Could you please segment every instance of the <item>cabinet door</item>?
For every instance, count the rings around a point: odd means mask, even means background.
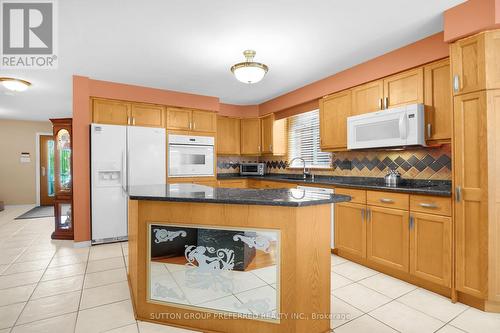
[[[223,155],[240,155],[240,119],[221,116],[217,116],[217,153]]]
[[[352,95],[352,108],[351,115],[358,115],[371,112],[377,111],[382,109],[383,91],[384,86],[382,79],[377,81],[371,82],[351,89]]]
[[[130,103],[119,101],[108,100],[94,99],[92,107],[93,122],[102,124],[123,125],[127,125],[129,120],[131,107]]]
[[[192,112],[192,130],[202,132],[216,132],[216,113],[208,111],[194,110]]]
[[[219,180],[218,183],[218,187],[225,188],[247,188],[247,184],[246,180]]]
[[[174,108],[168,107],[167,110],[167,128],[169,129],[186,130],[190,130],[192,126],[191,123],[191,110],[187,109],[178,108]]]
[[[261,149],[260,118],[249,118],[247,119],[241,119],[241,155],[260,155]]]
[[[335,248],[338,249],[340,254],[344,253],[359,258],[359,259],[366,258],[366,205],[349,203],[340,203],[335,205],[334,234],[335,242]]]
[[[446,287],[451,287],[452,248],[452,235],[451,218],[443,216],[412,212],[410,216],[410,273],[418,277]]]
[[[164,127],[164,107],[156,105],[140,104],[132,104],[131,109],[132,125],[138,126],[155,127]]]
[[[488,153],[486,130],[486,91],[455,96],[454,101],[454,176],[457,193],[455,205],[456,255],[456,286],[458,290],[477,297],[485,297],[487,284],[488,220],[487,167],[488,163],[487,159]]]
[[[272,154],[273,150],[273,133],[274,115],[272,114],[261,118],[261,133],[262,149],[262,153],[267,154]]]
[[[425,98],[426,140],[446,140],[451,139],[452,125],[452,105],[451,78],[449,58],[429,65],[424,67],[425,89]]]
[[[405,272],[409,272],[409,215],[408,211],[386,208],[372,206],[368,206],[367,241],[367,259],[374,263]]]
[[[385,108],[390,108],[407,105],[407,104],[424,103],[424,93],[423,72],[423,68],[421,67],[416,69],[411,70],[395,75],[389,77],[383,80],[384,84],[384,104]]]
[[[320,130],[321,148],[326,149],[342,149],[347,147],[347,118],[351,113],[351,93],[349,90],[329,96],[320,100]]]
[[[485,84],[486,80],[485,75],[485,34],[479,34],[468,38],[460,40],[452,44],[451,49],[452,68],[453,80],[453,91],[455,95],[477,91],[485,89]]]

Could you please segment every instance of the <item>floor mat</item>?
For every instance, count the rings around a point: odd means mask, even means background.
[[[53,217],[54,215],[54,206],[37,206],[39,207],[35,207],[14,219],[17,219],[15,220],[24,219],[31,219],[36,218]]]

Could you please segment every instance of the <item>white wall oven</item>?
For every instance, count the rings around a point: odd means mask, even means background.
[[[214,176],[214,137],[202,136],[176,135],[170,133],[168,136],[168,177],[199,177]]]

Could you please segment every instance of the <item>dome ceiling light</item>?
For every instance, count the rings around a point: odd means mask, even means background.
[[[237,63],[231,67],[231,71],[238,81],[245,83],[250,84],[256,83],[262,80],[265,75],[268,71],[268,67],[264,64],[252,61],[256,54],[256,51],[252,50],[245,50],[243,53],[246,59],[246,62]]]
[[[21,92],[27,90],[31,85],[31,83],[27,81],[19,79],[7,77],[0,77],[0,83],[7,89],[11,91],[17,92]]]

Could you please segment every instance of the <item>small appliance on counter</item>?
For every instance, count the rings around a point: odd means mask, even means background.
[[[399,172],[396,170],[389,170],[387,174],[386,174],[384,178],[385,182],[385,185],[391,187],[396,187],[400,184],[401,180],[401,176]]]
[[[240,166],[240,175],[249,175],[264,176],[266,173],[266,164],[264,163],[241,163]]]

